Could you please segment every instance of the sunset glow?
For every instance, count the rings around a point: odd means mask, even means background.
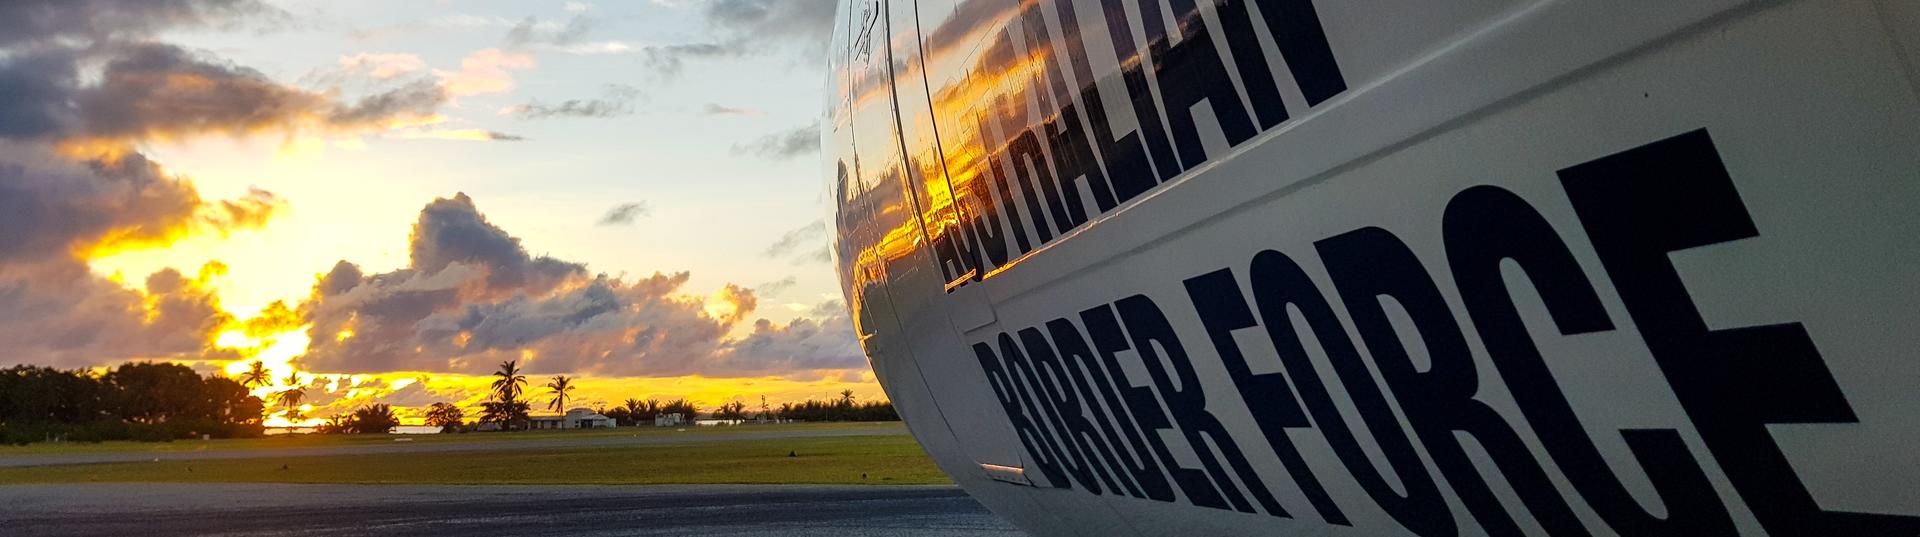
[[[535,8],[351,1],[316,5],[271,1],[134,3],[127,23],[45,27],[0,46],[0,70],[48,83],[46,119],[0,137],[0,181],[25,206],[58,208],[27,215],[19,252],[0,252],[0,286],[25,293],[0,297],[0,310],[36,320],[0,329],[0,362],[100,371],[131,361],[171,361],[242,382],[266,404],[269,427],[307,427],[371,403],[391,404],[405,423],[418,423],[426,406],[447,401],[475,413],[500,362],[516,361],[536,387],[557,374],[579,379],[568,406],[614,405],[629,398],[689,398],[705,409],[733,400],[780,403],[853,392],[863,400],[885,399],[865,363],[827,260],[813,147],[759,147],[774,134],[812,131],[818,112],[816,50],[792,45],[823,40],[828,23],[806,35],[780,35],[698,5],[565,3]],[[740,49],[721,60],[680,55],[670,46],[690,27],[708,27]],[[772,83],[805,91],[770,93],[758,89]],[[543,409],[548,395],[531,387],[526,394]],[[23,72],[48,66],[73,75]],[[42,104],[25,97],[1,106]]]

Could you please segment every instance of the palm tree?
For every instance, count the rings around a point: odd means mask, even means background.
[[[510,403],[517,401],[527,381],[525,376],[520,374],[520,369],[517,365],[517,361],[508,361],[501,363],[499,371],[493,374],[497,377],[490,386],[501,402]]]
[[[303,400],[304,396],[305,388],[301,386],[296,385],[280,392],[276,396],[277,401],[288,410],[290,418],[298,418],[298,408]]]
[[[523,426],[528,418],[528,405],[524,402],[512,402],[486,401],[481,404],[482,408],[481,423],[500,423],[503,429],[511,429],[517,426]]]
[[[388,404],[373,404],[354,410],[348,423],[353,432],[364,434],[384,434],[389,432],[400,423]]]
[[[851,405],[854,401],[855,397],[853,391],[849,389],[841,391],[841,402],[844,404]]]
[[[557,412],[563,412],[567,411],[565,403],[570,391],[576,389],[571,378],[564,376],[555,376],[546,386],[554,396],[554,398],[548,407]]]
[[[251,388],[257,385],[262,386],[267,385],[271,383],[270,372],[265,369],[263,362],[259,361],[251,363],[249,369],[242,374],[240,383],[246,387]]]

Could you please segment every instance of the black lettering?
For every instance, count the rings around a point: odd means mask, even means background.
[[[1054,111],[1058,115],[1044,122],[1042,130],[1052,157],[1059,189],[1067,210],[1065,215],[1056,214],[1057,222],[1063,215],[1062,231],[1076,227],[1088,220],[1077,183],[1084,179],[1098,212],[1103,213],[1114,208],[1117,203],[1088,142],[1073,100],[1073,94],[1069,92],[1039,4],[1027,4],[1023,14],[1023,26],[1030,55],[1040,57],[1047,85],[1053,92],[1050,100],[1045,93],[1035,93],[1040,97],[1041,109]],[[1037,80],[1033,87],[1040,86]]]
[[[1206,407],[1206,397],[1188,356],[1176,333],[1158,306],[1143,294],[1119,300],[1115,305],[1156,388],[1185,437],[1219,489],[1238,511],[1253,512],[1252,508],[1209,447],[1209,443],[1218,451],[1256,500],[1273,516],[1290,516],[1277,503],[1224,426]],[[1214,492],[1209,486],[1205,492]]]
[[[1246,0],[1213,0],[1215,8],[1237,72],[1245,88],[1261,130],[1273,127],[1289,118],[1275,78],[1267,63],[1265,54],[1260,45],[1252,23]],[[1194,12],[1194,0],[1170,0],[1175,13]]]
[[[1127,469],[1149,499],[1172,503],[1176,496],[1167,478],[1158,465],[1157,459],[1171,460],[1163,443],[1153,431],[1170,427],[1150,389],[1134,385],[1128,379],[1117,358],[1117,353],[1130,350],[1131,346],[1111,307],[1103,305],[1080,312],[1080,317],[1112,383],[1111,388],[1102,391],[1108,395],[1106,403],[1114,412],[1114,420],[1129,441],[1131,449],[1139,457],[1127,460]],[[1176,479],[1185,480],[1197,472],[1169,464]],[[1114,399],[1112,393],[1119,393],[1124,401]],[[1095,377],[1104,385],[1107,381],[1102,377]]]
[[[1043,384],[1050,405],[1061,419],[1061,424],[1065,429],[1062,434],[1068,447],[1075,449],[1090,475],[1102,479],[1106,490],[1118,491],[1120,487],[1111,474],[1109,468],[1102,466],[1102,460],[1111,460],[1111,455],[1084,414],[1080,399],[1061,360],[1043,334],[1036,327],[1018,330],[1018,336],[1029,352],[1037,371],[1044,377]],[[1099,495],[1102,487],[1089,481],[1086,488]]]
[[[1285,467],[1319,514],[1330,523],[1350,527],[1351,522],[1338,507],[1306,463],[1298,449],[1285,431],[1289,428],[1308,428],[1310,423],[1283,374],[1254,375],[1239,345],[1233,340],[1232,331],[1258,326],[1257,322],[1230,270],[1223,269],[1186,280],[1185,286],[1208,334],[1255,421]]]
[[[1019,400],[1012,382],[1001,365],[1000,359],[987,343],[975,343],[972,347],[996,397],[1014,429],[1019,440],[1048,484],[1057,487],[1068,488],[1065,474],[1058,465],[1056,456],[1043,442],[1038,431],[1029,419],[1025,406]]]
[[[1445,501],[1341,323],[1322,293],[1297,263],[1278,251],[1267,250],[1255,255],[1250,271],[1250,285],[1261,322],[1317,427],[1360,487],[1395,520],[1417,535],[1428,537],[1454,537],[1459,531]],[[1297,307],[1323,349],[1352,402],[1407,493],[1403,495],[1393,489],[1365,454],[1314,368],[1299,334],[1293,328],[1288,306]]]
[[[1920,517],[1824,510],[1807,489],[1768,430],[1769,423],[1858,423],[1857,418],[1804,327],[1797,323],[1717,329],[1708,328],[1668,253],[1758,236],[1758,232],[1706,130],[1697,130],[1560,171],[1561,181],[1587,234],[1649,349],[1707,447],[1768,534],[1777,536],[1910,535],[1920,532]]]
[[[1008,142],[1004,155],[1022,192],[1032,228],[1036,234],[1037,244],[1044,244],[1051,241],[1055,235],[1043,213],[1043,204],[1054,213],[1057,225],[1066,226],[1064,211],[1044,154],[1036,136],[1031,130],[1009,131],[1019,133]]]
[[[1053,2],[1062,27],[1068,61],[1076,81],[1081,86],[1080,99],[1088,118],[1092,141],[1104,163],[1106,175],[1110,182],[1116,205],[1128,201],[1158,184],[1137,132],[1130,132],[1116,139],[1095,79],[1092,73],[1073,2]]]
[[[1096,446],[1108,467],[1133,497],[1145,498],[1140,488],[1130,477],[1132,468],[1137,468],[1138,464],[1127,451],[1115,422],[1119,417],[1101,408],[1102,401],[1116,413],[1124,411],[1096,356],[1078,329],[1071,321],[1063,318],[1046,322],[1047,332],[1054,340],[1064,372],[1078,391],[1086,412],[1092,416],[1089,423],[1083,416],[1079,421],[1087,423],[1076,430],[1076,434],[1090,434],[1081,430],[1089,427],[1098,429],[1105,439],[1083,439],[1082,444]]]
[[[983,175],[979,180],[986,180],[990,177],[999,199],[997,203],[990,201],[986,203],[995,207],[994,214],[1004,214],[1017,248],[1017,255],[1033,250],[1015,203],[1015,199],[1001,165],[1002,147],[994,136],[985,115],[976,115],[978,132],[983,146],[983,165],[991,174]],[[1005,264],[997,261],[996,265]]]
[[[1167,181],[1184,170],[1174,154],[1161,119],[1159,105],[1155,100],[1143,69],[1145,64],[1133,36],[1130,22],[1127,17],[1123,0],[1101,0],[1102,9],[1115,52],[1121,67],[1121,78],[1126,88],[1142,138],[1160,181]],[[1118,194],[1121,199],[1132,199],[1125,187]],[[1113,171],[1114,164],[1109,164],[1109,173]],[[1112,139],[1107,134],[1102,139]]]
[[[1315,106],[1346,90],[1347,84],[1334,56],[1328,39],[1312,0],[1253,0],[1258,4],[1261,14],[1308,105]]]
[[[1185,10],[1174,13],[1173,19],[1181,32],[1179,44],[1173,43],[1165,31],[1158,0],[1137,0],[1149,51],[1154,65],[1162,102],[1183,166],[1190,169],[1208,160],[1198,134],[1191,108],[1203,101],[1208,103],[1228,143],[1236,147],[1257,132],[1212,40],[1210,31],[1192,2],[1185,2]]]
[[[1017,399],[1035,424],[1035,429],[1042,444],[1067,475],[1074,477],[1081,483],[1086,483],[1084,462],[1075,460],[1077,453],[1060,441],[1055,432],[1064,430],[1059,426],[1060,418],[1051,414],[1052,408],[1042,399],[1040,381],[1030,362],[1016,343],[1009,335],[1002,333],[998,339],[1001,354],[1011,381],[1010,386]],[[1056,488],[1072,489],[1069,480],[1062,479],[1053,483]],[[1041,427],[1039,422],[1048,422],[1052,427]]]
[[[1442,222],[1450,266],[1463,301],[1496,368],[1540,440],[1577,491],[1616,532],[1623,535],[1707,536],[1736,534],[1730,515],[1678,433],[1671,429],[1639,429],[1622,432],[1667,507],[1664,519],[1647,511],[1634,499],[1593,443],[1532,340],[1501,273],[1501,264],[1510,259],[1527,275],[1561,334],[1571,335],[1607,331],[1614,328],[1590,281],[1550,223],[1516,194],[1496,187],[1480,185],[1461,192],[1449,202]]]
[[[1402,241],[1384,229],[1368,227],[1319,241],[1315,244],[1363,341],[1414,430],[1454,490],[1488,535],[1523,535],[1466,454],[1455,431],[1471,434],[1486,450],[1525,504],[1549,535],[1589,535],[1521,439],[1493,408],[1474,398],[1478,385],[1472,355],[1457,323],[1429,273]],[[1423,372],[1413,362],[1382,307],[1381,298],[1391,298],[1405,309],[1430,357],[1431,365]]]

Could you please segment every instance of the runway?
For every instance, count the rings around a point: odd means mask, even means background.
[[[117,535],[166,536],[557,535],[608,536],[709,536],[716,535],[830,537],[894,536],[975,537],[1022,535],[953,486],[787,486],[683,485],[647,486],[453,486],[228,484],[86,484],[82,485],[0,485],[0,525],[7,535],[21,537]]]

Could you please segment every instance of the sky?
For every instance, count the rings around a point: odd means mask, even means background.
[[[580,377],[582,404],[616,404],[624,398],[691,397],[707,408],[730,399],[788,401],[853,390],[862,398],[883,398],[855,341],[827,255],[817,129],[831,0],[484,1],[480,0],[17,0],[0,4],[0,363],[98,369],[131,360],[176,360],[211,374],[235,374],[257,360],[274,369],[276,382],[255,391],[264,397],[296,385],[308,390],[309,408],[278,421],[308,420],[377,401],[396,405],[405,417],[438,400],[476,406],[488,375],[503,361],[517,360],[539,386],[552,374]]]

